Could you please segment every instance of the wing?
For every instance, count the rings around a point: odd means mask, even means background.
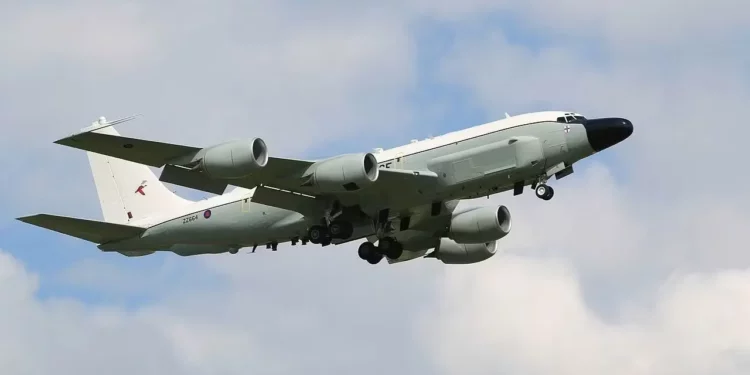
[[[372,185],[357,191],[334,193],[328,193],[315,187],[304,186],[306,168],[288,169],[279,172],[279,168],[271,168],[269,172],[257,176],[232,182],[232,184],[248,188],[252,188],[261,183],[265,185],[288,191],[316,197],[334,197],[347,204],[357,204],[367,211],[367,207],[408,206],[410,202],[418,201],[421,197],[435,189],[438,177],[434,172],[396,169],[381,169],[378,178]],[[268,204],[259,200],[258,203]],[[313,164],[309,161],[307,167]]]
[[[161,167],[170,162],[179,158],[188,158],[200,151],[200,148],[125,137],[117,135],[100,133],[92,131],[85,131],[56,141],[54,143],[97,153],[155,167]]]
[[[359,190],[334,193],[323,191],[319,187],[309,185],[310,176],[321,163],[331,160],[313,161],[284,158],[268,157],[266,164],[247,177],[232,179],[217,179],[196,168],[196,164],[202,157],[203,148],[125,137],[119,134],[110,126],[123,120],[119,120],[111,123],[101,122],[76,134],[60,139],[54,143],[155,167],[164,167],[160,177],[160,181],[218,194],[222,194],[228,185],[232,185],[252,189],[261,185],[278,190],[305,195],[315,198],[334,198],[347,205],[359,205],[366,213],[389,207],[407,207],[414,202],[419,202],[434,189],[438,181],[438,175],[430,171],[422,171],[384,168],[380,169],[378,179],[371,185]],[[310,205],[308,200],[295,198],[291,201],[285,201],[276,195],[273,199],[266,194],[260,194],[252,201],[276,207],[309,213],[317,203]]]

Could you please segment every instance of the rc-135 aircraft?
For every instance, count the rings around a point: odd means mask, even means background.
[[[481,262],[495,255],[498,241],[511,231],[511,214],[505,205],[456,210],[458,202],[511,190],[518,196],[529,184],[539,198],[549,201],[555,192],[547,183],[552,176],[560,179],[573,173],[573,163],[625,140],[633,133],[633,123],[623,118],[588,119],[577,113],[549,111],[519,115],[420,141],[387,150],[377,149],[371,153],[347,154],[315,161],[271,157],[262,138],[239,140],[202,148],[122,137],[112,126],[133,118],[109,122],[103,117],[78,133],[54,142],[87,151],[105,222],[44,214],[18,218],[24,222],[97,243],[99,249],[137,257],[168,250],[183,256],[203,254],[236,253],[240,248],[262,245],[275,250],[279,242],[328,245],[366,239],[358,249],[359,257],[374,265],[386,257],[390,264],[422,257],[435,258],[449,265]],[[163,182],[221,195],[200,201],[188,201],[171,192]],[[148,167],[164,167],[158,179]],[[227,185],[238,187],[224,195]]]

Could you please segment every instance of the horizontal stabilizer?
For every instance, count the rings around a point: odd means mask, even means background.
[[[59,140],[54,143],[83,150],[155,167],[160,167],[178,158],[188,158],[200,151],[200,148],[125,137],[88,131],[70,136]]]
[[[31,216],[18,218],[17,220],[30,224],[81,239],[99,244],[126,239],[138,236],[147,229],[128,225],[117,224],[91,220],[45,214],[40,214]]]

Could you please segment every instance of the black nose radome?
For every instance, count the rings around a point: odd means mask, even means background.
[[[597,152],[612,146],[628,138],[633,132],[633,125],[629,120],[622,118],[601,118],[597,119],[589,119],[584,123],[589,143],[593,149]]]

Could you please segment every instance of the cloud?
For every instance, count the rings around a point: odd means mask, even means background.
[[[506,255],[501,261],[469,270],[451,269],[444,283],[441,308],[423,322],[423,333],[434,350],[434,357],[446,374],[464,373],[583,374],[742,374],[750,370],[750,327],[743,318],[750,307],[750,270],[722,271],[705,274],[681,274],[660,285],[655,292],[654,302],[618,301],[622,314],[616,321],[606,321],[586,304],[576,272],[567,262]]]
[[[177,288],[161,295],[158,300],[127,309],[118,305],[90,305],[71,297],[40,298],[37,294],[40,278],[6,252],[0,252],[0,297],[8,304],[0,313],[0,328],[5,333],[0,339],[0,369],[9,373],[41,374],[53,371],[64,374],[91,374],[103,371],[116,374],[177,372],[190,374],[221,373],[238,374],[250,371],[266,373],[297,373],[304,370],[320,373],[379,373],[407,368],[423,373],[430,367],[411,335],[413,322],[420,312],[418,308],[428,295],[435,279],[429,277],[410,285],[400,283],[413,276],[401,269],[390,268],[391,279],[381,279],[383,267],[377,269],[359,261],[353,251],[346,252],[353,257],[339,257],[330,264],[331,258],[317,254],[299,255],[297,263],[288,252],[285,263],[278,253],[256,253],[261,259],[247,255],[243,280],[231,280],[209,288]],[[362,278],[346,272],[319,272],[327,266],[339,266],[344,258],[350,269],[357,267]],[[292,277],[289,272],[305,265],[316,271],[298,273]],[[195,271],[214,275],[210,268]],[[391,306],[392,301],[402,301],[402,306]],[[239,254],[227,262],[237,263]]]

